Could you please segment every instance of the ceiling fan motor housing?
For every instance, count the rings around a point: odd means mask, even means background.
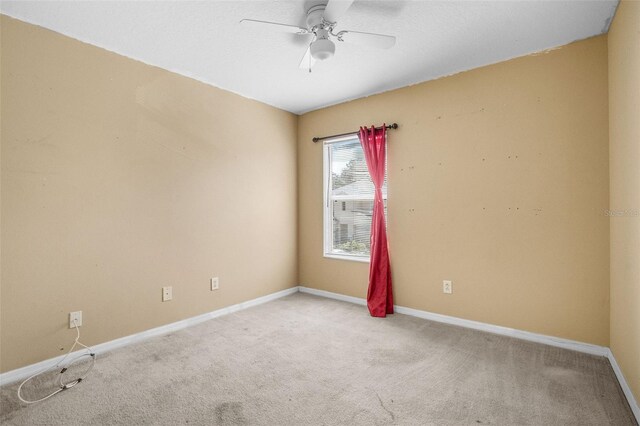
[[[312,28],[323,24],[323,17],[326,6],[326,4],[319,4],[310,7],[307,12],[307,16],[306,20],[307,28],[311,29]]]

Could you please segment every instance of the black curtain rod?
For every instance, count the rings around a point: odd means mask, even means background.
[[[325,139],[334,138],[353,135],[358,134],[358,132],[348,132],[350,133],[346,133],[333,135],[319,137],[315,137],[312,139],[314,143],[321,141]],[[394,124],[386,125],[386,129],[395,129],[399,128],[397,123],[392,123]],[[377,127],[378,130],[382,128],[382,125],[381,127]]]

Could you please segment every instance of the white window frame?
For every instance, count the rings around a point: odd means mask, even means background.
[[[328,258],[366,263],[370,263],[370,255],[364,255],[337,254],[332,252],[333,240],[333,213],[334,203],[330,202],[330,195],[331,181],[332,177],[330,171],[331,158],[330,145],[336,143],[354,140],[359,140],[357,134],[323,140],[323,257]]]

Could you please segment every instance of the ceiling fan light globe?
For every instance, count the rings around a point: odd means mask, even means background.
[[[312,43],[310,47],[310,52],[313,58],[317,60],[325,60],[333,56],[335,52],[335,44],[331,40],[325,39],[319,39]]]

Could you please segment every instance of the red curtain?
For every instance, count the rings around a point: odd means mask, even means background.
[[[382,186],[384,181],[386,164],[386,125],[376,129],[373,125],[369,130],[365,127],[360,128],[359,137],[364,153],[369,173],[375,187],[374,205],[371,228],[370,269],[369,285],[367,296],[367,304],[371,315],[375,317],[382,317],[393,313],[393,302],[391,274],[384,211],[384,203],[382,195]]]

